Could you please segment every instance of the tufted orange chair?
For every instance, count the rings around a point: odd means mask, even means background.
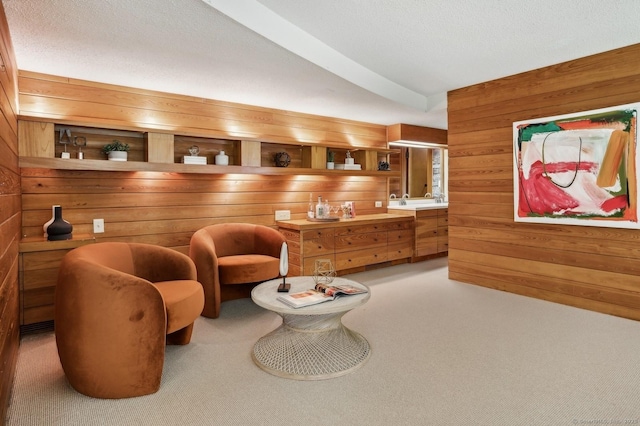
[[[70,385],[80,393],[97,398],[121,398],[139,396],[156,392],[160,386],[166,344],[184,345],[190,342],[194,321],[200,316],[204,303],[203,287],[196,280],[195,266],[189,257],[172,249],[148,244],[106,242],[86,245],[72,250],[64,256],[60,267],[55,296],[54,325],[59,358]]]
[[[244,223],[226,223],[207,226],[195,232],[190,241],[189,255],[196,265],[198,280],[204,288],[205,300],[203,316],[216,319],[219,315],[221,302],[250,296],[251,289],[258,283],[278,277],[280,252],[285,238],[280,232],[267,226]]]

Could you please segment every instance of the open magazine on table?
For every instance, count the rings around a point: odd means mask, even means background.
[[[299,292],[280,295],[277,299],[280,301],[293,308],[298,308],[318,304],[324,302],[333,300],[340,296],[367,293],[366,289],[347,284],[333,285],[318,283],[315,288]]]

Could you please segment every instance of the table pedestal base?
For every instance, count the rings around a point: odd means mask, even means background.
[[[259,339],[254,347],[252,357],[255,363],[264,370],[277,376],[300,380],[317,380],[333,378],[352,372],[364,363],[370,355],[370,346],[366,339],[359,334],[345,327],[340,321],[345,312],[331,314],[319,315],[290,315],[282,314],[283,324],[272,332]]]

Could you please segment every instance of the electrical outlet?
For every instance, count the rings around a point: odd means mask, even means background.
[[[382,207],[382,201],[375,201],[375,206],[376,208],[381,207]]]
[[[93,229],[94,233],[103,233],[105,232],[104,223],[104,219],[94,219],[93,222]]]
[[[276,210],[275,213],[275,220],[288,220],[291,218],[290,211],[291,210]]]

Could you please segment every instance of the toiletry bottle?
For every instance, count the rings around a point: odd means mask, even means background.
[[[330,218],[331,208],[328,200],[327,199],[324,203],[324,207],[323,212],[325,216],[324,217],[326,218]]]

